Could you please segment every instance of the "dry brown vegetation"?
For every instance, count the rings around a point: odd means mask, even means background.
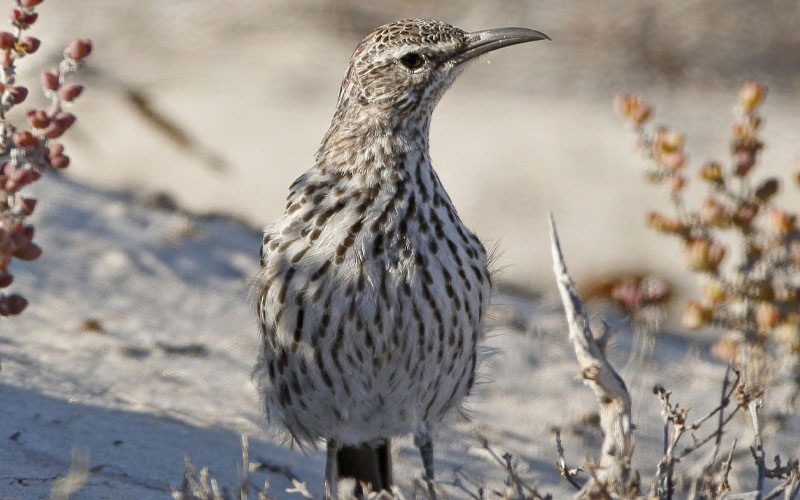
[[[82,85],[67,82],[69,78],[81,68],[83,60],[91,53],[91,41],[82,38],[74,41],[63,51],[63,60],[56,66],[42,73],[40,86],[50,101],[48,109],[32,109],[27,111],[28,125],[13,124],[7,117],[12,108],[23,103],[28,95],[28,88],[17,82],[17,62],[38,51],[41,42],[36,38],[23,34],[39,18],[35,8],[43,0],[17,0],[9,16],[12,31],[0,31],[0,267],[0,289],[8,287],[14,282],[9,267],[13,258],[21,260],[33,260],[39,257],[43,250],[33,242],[34,226],[25,222],[36,207],[36,199],[23,194],[24,187],[40,178],[41,174],[49,168],[62,169],[69,165],[69,157],[65,155],[63,145],[54,141],[71,127],[77,117],[63,109],[80,96],[83,90]],[[0,317],[21,314],[28,301],[19,294],[5,294],[0,291]]]

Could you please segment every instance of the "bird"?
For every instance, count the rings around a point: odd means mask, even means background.
[[[506,46],[550,38],[540,31],[514,27],[468,32],[439,20],[407,19],[379,26],[364,37],[350,58],[338,95],[334,116],[315,156],[313,166],[291,184],[283,216],[265,226],[253,296],[262,342],[253,375],[268,418],[279,422],[294,442],[304,448],[326,444],[324,499],[333,497],[339,477],[355,478],[355,495],[363,495],[362,483],[374,492],[392,488],[391,438],[412,434],[421,456],[425,482],[434,499],[433,434],[447,413],[459,409],[474,384],[480,344],[484,336],[484,317],[493,289],[485,245],[464,225],[430,161],[429,128],[434,107],[466,65],[480,55]]]

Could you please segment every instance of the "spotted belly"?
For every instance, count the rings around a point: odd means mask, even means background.
[[[292,266],[281,276],[275,277],[267,293],[262,296],[262,322],[273,327],[265,330],[258,380],[268,411],[282,422],[292,435],[300,441],[312,441],[321,437],[355,443],[412,432],[419,424],[436,422],[467,395],[474,379],[477,346],[482,336],[482,320],[486,290],[480,273],[456,278],[437,261],[415,254],[413,266],[393,268],[387,259],[358,266],[358,272],[336,272],[329,260],[314,266]]]
[[[346,179],[301,178],[289,200],[286,217],[266,230],[261,255],[261,271],[256,285],[257,307],[264,342],[255,374],[268,414],[282,423],[299,442],[312,442],[320,438],[333,438],[345,443],[356,443],[413,432],[421,424],[432,425],[463,400],[473,384],[478,347],[483,335],[483,316],[490,297],[490,283],[485,250],[477,238],[462,225],[433,172],[420,169],[413,175],[392,175],[381,186],[370,190],[353,190]]]

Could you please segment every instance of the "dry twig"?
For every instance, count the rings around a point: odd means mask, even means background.
[[[581,490],[581,485],[576,481],[576,477],[584,470],[580,466],[574,469],[570,469],[567,464],[564,454],[564,449],[561,440],[561,433],[559,428],[554,431],[555,435],[556,447],[559,459],[557,465],[557,467],[562,477],[563,477],[577,490]]]
[[[552,214],[550,218],[550,229],[554,271],[569,325],[569,337],[573,344],[581,370],[581,376],[585,383],[591,387],[595,394],[600,408],[600,422],[604,437],[598,468],[591,470],[591,478],[577,495],[579,499],[587,497],[599,488],[613,495],[624,497],[630,486],[630,462],[634,445],[631,418],[631,400],[624,381],[607,361],[602,351],[596,343],[574,283],[568,273],[561,250]]]

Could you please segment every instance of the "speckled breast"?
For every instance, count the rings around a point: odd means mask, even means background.
[[[483,335],[483,316],[491,293],[485,250],[477,238],[464,227],[432,169],[412,163],[412,168],[382,173],[376,180],[311,171],[294,184],[285,217],[266,229],[262,253],[262,267],[257,288],[257,306],[264,342],[255,375],[269,415],[280,420],[294,437],[304,443],[323,437],[354,443],[411,432],[420,424],[438,421],[469,392],[474,378],[476,348]]]

